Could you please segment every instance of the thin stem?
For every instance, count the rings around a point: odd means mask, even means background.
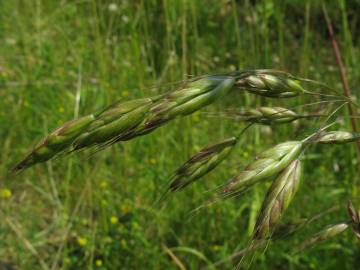
[[[333,49],[338,67],[339,67],[339,73],[341,81],[343,86],[343,90],[344,94],[347,98],[351,99],[351,93],[348,82],[346,76],[345,66],[344,65],[342,60],[342,56],[337,42],[335,36],[332,25],[332,21],[327,12],[325,2],[323,2],[322,7],[324,15],[327,25],[329,35],[331,39]],[[353,132],[357,132],[358,130],[358,124],[355,118],[350,118],[350,120]],[[354,103],[348,103],[348,111],[350,116],[355,116],[356,114],[354,107],[351,105]],[[360,141],[357,141],[357,152],[358,164],[360,170]]]
[[[336,99],[334,100],[326,100],[320,101],[304,104],[294,106],[289,108],[290,109],[285,109],[285,107],[283,111],[276,112],[270,115],[275,115],[284,112],[299,108],[312,106],[315,105],[330,103],[343,102],[347,102],[347,100],[345,99]],[[237,118],[236,111],[232,112],[232,110],[226,110],[228,111],[220,112],[200,112],[200,114],[204,114],[208,117],[219,117],[231,119]],[[326,115],[320,114],[311,114],[309,115],[303,115],[300,117],[312,117],[310,116],[317,117],[323,117],[328,115],[324,114]],[[230,115],[233,113],[235,116]]]
[[[337,90],[330,87],[325,84],[324,83],[309,79],[303,78],[299,78],[295,77],[299,80],[304,81],[302,82],[307,82],[319,85],[327,89],[336,94],[337,95],[332,95],[324,94],[316,92],[305,91],[306,94],[322,96],[335,97],[343,97],[354,106],[359,108],[360,106],[349,97],[338,91]]]
[[[246,130],[252,126],[254,124],[252,123],[249,124],[239,132],[239,134],[235,136],[237,140],[238,138],[239,140],[239,138],[242,134],[246,132]]]

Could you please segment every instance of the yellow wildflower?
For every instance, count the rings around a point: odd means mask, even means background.
[[[107,181],[104,180],[100,182],[100,186],[102,189],[106,189],[108,186],[108,185]]]
[[[77,239],[77,243],[81,246],[85,246],[87,243],[87,239],[83,237],[78,237]]]
[[[100,267],[104,264],[103,263],[101,259],[97,259],[95,262],[96,266]]]
[[[149,163],[154,165],[155,163],[156,165],[156,159],[155,158],[151,158],[149,161]]]
[[[12,193],[10,189],[6,188],[2,188],[1,190],[0,188],[0,198],[7,199],[9,199],[12,195]]]
[[[1,77],[6,78],[8,77],[8,73],[5,71],[1,71],[0,73]]]
[[[115,216],[111,216],[110,221],[111,224],[115,224],[118,223],[118,218]]]
[[[211,248],[215,251],[218,251],[222,248],[218,245],[215,245]]]
[[[129,92],[125,90],[121,92],[121,94],[123,97],[127,97],[129,94]]]

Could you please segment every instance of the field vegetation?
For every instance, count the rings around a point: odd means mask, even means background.
[[[343,96],[343,85],[324,14],[321,1],[275,0],[260,1],[240,0],[141,0],[97,1],[5,0],[0,3],[0,269],[240,269],[358,269],[360,264],[360,167],[357,143],[360,131],[353,133],[359,117],[360,51],[360,3],[355,0],[325,1],[344,65],[351,96]],[[103,128],[108,122],[131,113],[131,117],[110,129]],[[80,128],[77,122],[67,123],[82,116]]]

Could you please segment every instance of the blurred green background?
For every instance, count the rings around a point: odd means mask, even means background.
[[[200,113],[174,121],[150,134],[131,141],[115,145],[94,155],[85,152],[35,166],[17,175],[9,174],[9,169],[46,133],[67,120],[92,112],[116,100],[126,100],[172,90],[174,82],[199,75],[253,68],[275,68],[320,81],[342,91],[338,71],[328,35],[320,1],[280,0],[257,1],[213,0],[139,0],[130,1],[60,0],[2,0],[0,6],[0,269],[179,269],[169,255],[169,249],[189,269],[200,269],[226,257],[248,245],[256,217],[269,183],[259,186],[244,196],[216,204],[189,219],[189,212],[209,199],[209,191],[227,180],[263,150],[277,143],[304,137],[321,125],[320,121],[273,127],[253,127],[241,139],[230,159],[201,181],[174,195],[160,207],[153,204],[174,170],[192,154],[207,145],[234,135],[244,124],[231,120],[209,117]],[[357,190],[359,183],[354,144],[338,146],[323,146],[312,148],[304,158],[305,175],[301,187],[283,220],[310,217],[334,206],[338,208],[291,238],[273,243],[244,261],[250,269],[360,269],[360,246],[350,231],[312,249],[293,255],[292,250],[310,235],[327,225],[348,219],[345,206],[350,197],[358,204]],[[360,1],[333,0],[326,1],[343,57],[351,89],[356,99],[360,80]],[[229,108],[248,108],[265,104],[289,107],[315,101],[309,97],[281,100],[261,98],[235,91],[202,111],[223,111]],[[345,108],[339,112],[343,129],[351,130]],[[224,265],[217,269],[233,269],[237,262]],[[314,107],[304,108],[314,112]]]

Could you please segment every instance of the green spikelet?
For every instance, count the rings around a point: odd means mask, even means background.
[[[228,93],[233,87],[235,81],[233,77],[225,76],[207,76],[192,82],[184,89],[166,94],[163,99],[158,100],[156,104],[153,105],[148,116],[133,130],[121,138],[120,140],[128,140],[138,136],[144,135],[149,133],[173,119],[177,117],[185,116],[203,108]]]
[[[262,205],[255,227],[254,238],[259,239],[263,239],[269,236],[272,231],[273,231],[279,220],[288,207],[298,188],[299,183],[301,178],[301,164],[299,160],[295,160],[283,171],[279,174],[270,187]]]
[[[239,194],[246,191],[250,188],[255,184],[264,179],[274,176],[283,170],[292,162],[299,156],[303,149],[303,143],[299,141],[291,141],[279,144],[265,151],[259,155],[256,161],[250,164],[242,171],[230,180],[229,182],[221,192],[220,195],[225,196]]]
[[[296,120],[301,117],[294,112],[290,110],[284,108],[278,107],[260,107],[256,109],[251,109],[246,111],[241,114],[247,122],[263,124],[269,125],[270,124],[278,124],[291,122]]]
[[[175,173],[170,182],[169,190],[174,191],[181,189],[185,187],[196,180],[202,177],[211,171],[223,161],[231,152],[236,144],[237,140],[234,136],[211,146],[205,148],[201,150],[182,165]]]
[[[123,102],[117,102],[111,105],[105,109],[95,115],[96,116],[96,120],[90,125],[89,130],[93,130],[100,127],[105,125],[113,121],[118,119],[122,116],[134,110],[144,106],[147,105],[152,104],[153,102],[151,98],[145,98],[143,99],[139,99]]]
[[[360,139],[360,134],[358,133],[351,132],[345,131],[332,131],[328,132],[325,132],[320,134],[319,138],[318,138],[313,142],[324,144],[342,144],[356,141]]]
[[[71,145],[73,151],[97,145],[101,148],[112,144],[121,141],[129,140],[135,137],[146,134],[165,124],[169,121],[179,116],[184,116],[192,113],[215,101],[217,99],[223,96],[231,90],[235,82],[234,77],[230,76],[207,76],[190,82],[181,89],[151,98],[140,99],[124,102],[117,102],[97,113],[89,117],[81,118],[61,127],[49,135],[39,144],[34,149],[25,159],[14,167],[14,171],[25,168],[39,162],[43,162],[48,160]]]
[[[37,163],[43,162],[49,160],[57,154],[67,149],[75,139],[87,129],[95,119],[93,115],[88,115],[72,121],[67,122],[52,132],[44,138],[41,142],[37,144],[31,152],[20,162],[13,167],[13,171],[18,171],[29,167]]]
[[[106,143],[108,141],[121,136],[136,127],[144,120],[150,109],[151,101],[147,103],[142,105],[137,108],[130,111],[126,113],[119,115],[115,118],[109,113],[105,112],[98,117],[97,122],[98,123],[102,121],[103,125],[96,124],[97,128],[93,130],[91,129],[87,132],[80,136],[74,143],[74,149],[78,150],[82,148],[87,147],[98,144]],[[102,119],[102,115],[104,118]]]
[[[296,250],[296,252],[299,252],[316,245],[324,241],[331,239],[345,231],[349,226],[348,224],[344,223],[340,223],[338,224],[329,226],[323,230],[317,233],[310,238],[304,241]]]
[[[349,201],[348,204],[348,212],[350,216],[351,220],[352,226],[353,231],[357,239],[360,240],[360,210],[357,211],[351,201]]]
[[[237,119],[245,121],[250,123],[254,123],[266,125],[280,124],[292,122],[299,119],[306,118],[321,117],[323,115],[300,115],[293,111],[285,108],[279,107],[260,107],[255,109],[250,109],[235,113],[228,113],[229,117],[230,116],[234,115]]]
[[[235,84],[237,88],[246,90],[248,92],[267,97],[280,98],[284,98],[293,97],[305,92],[298,79],[297,81],[292,75],[282,72],[271,70],[256,70],[252,71],[246,72],[240,75]]]
[[[192,113],[210,104],[217,99],[227,94],[233,87],[235,82],[234,78],[228,77],[212,79],[219,83],[213,87],[214,88],[207,92],[203,94],[197,96],[188,101],[178,105],[172,109],[168,113],[168,117],[173,118],[179,116],[184,116]]]

